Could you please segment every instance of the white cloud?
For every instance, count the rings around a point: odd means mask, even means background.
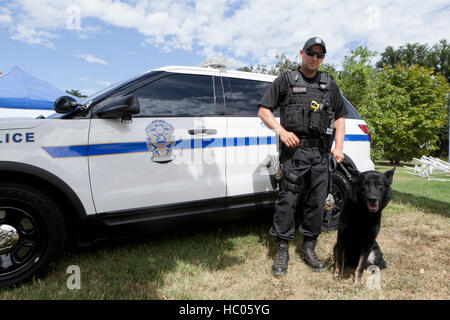
[[[108,87],[112,85],[112,82],[107,81],[95,80],[95,83],[99,84],[103,86]]]
[[[431,45],[448,36],[448,22],[450,18],[450,10],[447,0],[374,1],[368,0],[357,1],[325,0],[321,1],[311,0],[286,0],[282,1],[262,0],[218,0],[214,1],[194,0],[163,1],[159,0],[135,0],[127,2],[122,0],[15,0],[10,7],[19,12],[16,18],[17,22],[36,32],[30,39],[40,39],[45,46],[46,32],[50,35],[58,28],[65,29],[69,18],[66,11],[69,5],[79,6],[82,29],[86,19],[96,19],[108,25],[136,30],[144,37],[141,46],[151,45],[160,47],[164,51],[179,49],[196,52],[204,55],[214,53],[233,58],[235,62],[244,61],[252,63],[273,63],[276,54],[284,54],[289,58],[293,59],[307,38],[318,35],[326,41],[328,54],[325,62],[340,64],[344,56],[349,54],[351,44],[360,43],[366,45],[372,50],[383,51],[388,44],[397,47],[408,42],[416,42],[427,43]],[[91,31],[87,28],[81,37],[86,37]]]
[[[47,31],[39,30],[23,25],[19,24],[10,28],[11,35],[11,39],[26,42],[32,44],[43,45],[49,48],[54,48],[53,43],[48,38],[54,38],[58,36]]]
[[[77,36],[81,39],[87,39],[95,35],[101,34],[102,32],[106,32],[100,26],[96,25],[83,25],[78,29],[73,29]]]
[[[85,54],[79,53],[75,56],[77,57],[85,60],[88,62],[93,63],[97,63],[105,65],[109,64],[107,62],[99,58],[98,58],[91,54]]]
[[[11,11],[6,8],[0,8],[0,26],[2,25],[6,25],[11,23],[12,22]]]

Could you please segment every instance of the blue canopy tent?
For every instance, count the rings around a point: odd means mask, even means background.
[[[10,71],[0,76],[0,108],[36,110],[52,110],[55,99],[63,95],[72,96],[65,92],[52,86],[48,83],[31,75],[17,67],[13,67]]]

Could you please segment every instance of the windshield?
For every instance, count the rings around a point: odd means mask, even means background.
[[[124,80],[111,85],[95,93],[94,94],[83,99],[80,103],[84,104],[88,102],[89,101],[93,100],[102,95],[106,92],[110,90],[113,90],[119,87],[130,80],[131,79],[126,79],[128,80]]]
[[[103,89],[99,91],[88,97],[84,98],[80,101],[78,101],[82,104],[86,104],[89,102],[91,102],[105,93],[111,90],[113,90],[119,87],[123,84],[129,80],[124,80]],[[46,119],[58,119],[64,116],[65,114],[54,113],[46,117]]]
[[[344,117],[347,119],[362,119],[361,117],[356,110],[347,99],[343,96],[344,103],[347,111],[347,115]]]
[[[110,91],[112,93],[124,86],[128,85],[126,84],[131,84],[137,80],[144,77],[146,78],[154,74],[159,73],[158,71],[150,71],[152,72],[147,72],[136,75],[130,78],[116,83],[99,91],[94,94],[79,101],[82,104],[87,104],[103,96],[103,95],[107,95]],[[66,114],[62,114],[54,113],[47,117],[47,119],[54,118],[60,118],[64,116]]]

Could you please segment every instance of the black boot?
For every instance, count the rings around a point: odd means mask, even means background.
[[[288,266],[289,254],[288,252],[289,244],[287,240],[280,239],[276,239],[277,243],[277,251],[275,255],[274,263],[272,267],[272,274],[275,276],[282,276],[286,275]]]
[[[315,250],[316,245],[317,241],[317,237],[308,237],[304,236],[303,244],[301,250],[301,255],[304,261],[311,267],[313,271],[321,272],[326,270],[325,266],[322,261],[318,258],[314,250]]]

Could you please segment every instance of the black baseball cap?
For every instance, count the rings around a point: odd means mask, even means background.
[[[324,51],[325,54],[326,52],[326,47],[324,41],[319,37],[312,37],[306,41],[302,50],[304,51],[314,45],[319,45],[323,47]]]

